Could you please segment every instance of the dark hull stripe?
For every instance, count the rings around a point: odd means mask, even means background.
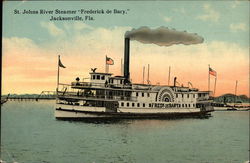
[[[81,119],[170,119],[185,118],[192,117],[201,118],[210,116],[209,111],[205,111],[192,113],[121,113],[103,112],[96,112],[84,111],[61,109],[57,109],[55,110],[62,111],[80,113],[84,113],[94,115],[96,115],[96,117],[55,117],[58,119],[70,119],[74,120]],[[103,117],[97,117],[99,116],[105,116]]]

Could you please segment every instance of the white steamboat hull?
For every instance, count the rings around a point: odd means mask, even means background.
[[[58,119],[93,119],[114,118],[123,118],[127,119],[148,118],[168,118],[189,117],[195,117],[205,115],[209,112],[214,110],[211,108],[205,108],[207,109],[202,111],[198,108],[117,108],[117,110],[116,111],[108,110],[104,107],[93,107],[77,106],[69,105],[57,104],[55,112],[55,117]]]

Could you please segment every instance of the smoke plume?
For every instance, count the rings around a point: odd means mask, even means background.
[[[169,29],[166,27],[160,27],[156,29],[151,29],[147,27],[141,27],[137,29],[132,29],[131,31],[127,31],[125,34],[126,39],[127,38],[129,38],[132,40],[136,40],[142,43],[149,44],[156,44],[160,46],[170,46],[176,44],[181,44],[188,45],[201,43],[205,40],[200,36],[199,36],[195,33],[188,33],[185,31],[177,31],[173,29]]]

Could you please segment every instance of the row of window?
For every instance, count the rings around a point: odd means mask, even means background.
[[[198,97],[205,97],[207,95],[205,94],[198,94]]]
[[[136,96],[138,97],[139,96],[139,92],[136,92]],[[145,94],[147,94],[147,97],[150,97],[150,93],[146,93]],[[142,97],[144,97],[144,93],[143,91],[141,94]]]
[[[103,75],[93,75],[92,74],[91,79],[96,80],[105,80],[105,76]]]
[[[184,94],[176,94],[176,98],[181,97],[184,98]],[[191,94],[186,94],[187,96],[185,97],[190,98],[192,97]],[[195,94],[193,94],[193,98],[195,98]],[[180,96],[180,95],[181,95],[182,96]]]
[[[188,108],[193,107],[195,107],[195,104],[181,104],[180,103],[181,107],[183,107],[187,108],[188,106]]]
[[[141,98],[142,97],[146,96],[145,94],[147,94],[147,96],[148,97],[150,97],[150,93],[145,93],[142,92],[141,94]],[[184,94],[178,94],[176,94],[176,98],[180,97],[180,95],[181,95],[182,98],[184,98]],[[187,96],[187,98],[191,98],[191,94],[187,94],[186,98]],[[139,92],[136,92],[136,96],[138,97],[139,96]],[[193,98],[195,98],[195,94],[193,94]]]
[[[126,104],[127,107],[130,107],[130,103],[128,101]],[[132,102],[131,107],[135,107],[135,103],[133,103]],[[142,107],[145,107],[146,106],[144,102],[142,105]],[[121,102],[121,106],[124,106],[124,102]],[[140,103],[137,103],[137,107],[140,107]],[[151,107],[151,104],[149,104],[149,107]]]
[[[196,107],[196,105],[194,104],[177,104],[177,107],[188,108],[192,107]],[[126,104],[126,107],[130,107],[130,103],[128,101]],[[121,102],[121,106],[124,107],[125,105],[125,103],[123,102]],[[135,107],[135,103],[131,103],[131,107]],[[144,103],[142,103],[142,107],[146,107],[146,104]],[[137,103],[137,107],[140,107],[140,103]],[[151,102],[148,106],[148,107],[152,107],[152,106]]]
[[[91,78],[93,80],[105,80],[105,76],[103,75],[92,75]],[[114,79],[110,78],[109,81],[109,83],[114,83]],[[120,80],[120,84],[123,84],[123,80]]]
[[[109,83],[114,83],[114,79],[110,78],[109,81]],[[123,84],[123,80],[119,80],[120,84]]]
[[[142,91],[141,96],[142,97],[146,96],[145,94],[147,94],[147,96],[148,97],[150,97],[150,93],[145,93],[144,93]],[[176,94],[176,98],[181,97],[184,98],[184,94]],[[185,97],[190,98],[192,97],[191,94],[186,94],[188,95]],[[139,92],[136,92],[136,96],[138,97],[139,96]],[[195,94],[193,94],[193,98],[195,98]],[[181,95],[182,96],[180,96],[180,95]]]
[[[145,93],[142,92],[141,94],[141,98],[142,97],[146,96],[145,94],[147,94],[147,96],[148,97],[150,97],[150,93]],[[181,97],[184,98],[184,94],[176,94],[176,98]],[[192,97],[191,94],[186,94],[187,99],[188,98],[191,98]],[[138,97],[139,96],[139,92],[136,92],[136,96]],[[195,94],[193,94],[193,98],[195,98]],[[182,96],[180,96],[180,95],[181,95]]]

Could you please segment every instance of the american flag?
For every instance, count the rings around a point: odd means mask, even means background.
[[[114,65],[114,63],[113,59],[112,59],[108,57],[106,57],[106,64],[109,65]]]
[[[211,68],[209,66],[209,74],[215,76],[217,75],[216,71],[215,71]]]

